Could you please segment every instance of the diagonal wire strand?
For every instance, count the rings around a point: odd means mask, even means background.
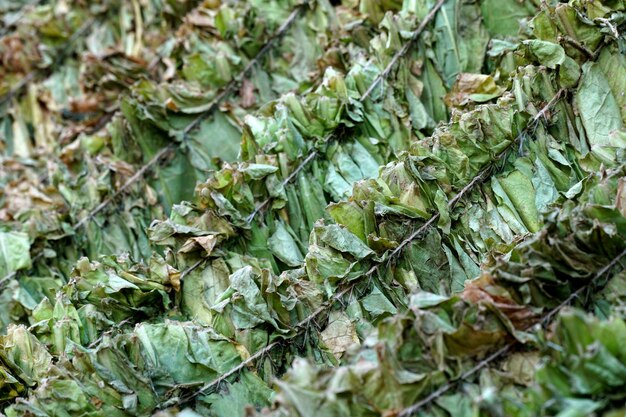
[[[223,90],[213,101],[209,108],[202,113],[187,126],[183,132],[184,139],[207,117],[218,108],[219,104],[232,92],[245,76],[272,47],[275,42],[282,37],[293,24],[307,3],[302,3],[294,8],[294,10],[286,20],[251,61],[246,66]],[[78,230],[115,200],[171,152],[176,149],[176,144],[170,144],[157,153],[114,193],[93,209],[77,223],[71,229]],[[410,39],[394,56],[386,67],[375,79],[358,101],[364,102],[381,82],[388,77],[396,63],[407,53],[432,19],[445,2],[445,0],[440,0],[424,18],[413,33]],[[282,183],[283,187],[291,182],[303,168],[319,155],[314,149]],[[259,213],[273,200],[269,198],[259,205],[247,219],[248,225],[252,222],[255,216]],[[201,260],[182,272],[183,277],[202,265]],[[0,287],[8,280],[17,275],[15,271],[0,281]],[[323,140],[328,141],[334,135],[331,133]],[[42,257],[38,255],[35,259]]]
[[[364,278],[370,278],[392,260],[399,256],[406,246],[425,234],[438,220],[441,215],[436,212],[430,219],[407,237],[389,254],[384,263],[378,263],[370,268],[364,275]],[[493,164],[501,158],[497,158],[489,166],[482,170],[448,202],[448,208],[451,209],[462,199],[478,185],[488,178]],[[297,324],[296,328],[302,328],[306,326],[322,313],[333,305],[337,301],[356,287],[357,282],[355,281],[333,297],[327,304],[321,306],[308,317]],[[531,121],[509,146],[509,148],[523,137],[528,130],[532,129],[534,124],[539,122],[542,118],[558,101],[558,100],[565,90],[561,89],[544,107]],[[506,154],[506,148],[500,155]]]

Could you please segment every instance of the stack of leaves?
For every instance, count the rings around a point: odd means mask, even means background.
[[[474,415],[622,415],[625,355],[618,341],[624,331],[624,274],[617,271],[626,246],[625,176],[626,120],[625,4],[619,1],[519,2],[515,0],[346,1],[336,6],[321,0],[309,5],[277,0],[273,2],[204,2],[198,7],[153,3],[165,28],[187,12],[184,25],[166,42],[142,40],[144,14],[135,14],[134,26],[146,57],[155,57],[140,75],[114,58],[105,65],[85,66],[80,91],[103,99],[100,118],[119,102],[120,113],[105,124],[107,133],[82,134],[56,151],[48,168],[51,183],[2,212],[0,271],[8,274],[0,318],[7,331],[0,341],[1,396],[8,415],[271,415],[275,416]],[[11,181],[38,182],[45,153],[31,162],[12,158]],[[132,49],[120,43],[113,57],[132,56]],[[126,186],[122,173],[140,173]],[[230,144],[241,142],[237,156]],[[562,309],[573,302],[580,310]]]
[[[12,235],[19,232],[21,245],[16,253],[17,264],[6,268],[3,275],[28,267],[32,257],[39,275],[61,277],[60,284],[66,282],[76,261],[85,255],[95,258],[102,254],[130,253],[135,259],[149,259],[153,253],[146,231],[152,219],[163,218],[172,201],[177,202],[193,191],[194,181],[184,174],[195,170],[198,177],[204,178],[204,172],[220,161],[235,159],[240,135],[239,116],[257,108],[256,90],[271,95],[306,85],[302,74],[316,72],[317,57],[288,55],[289,44],[306,42],[319,48],[334,39],[334,10],[324,3],[302,11],[302,18],[277,41],[285,43],[269,57],[260,54],[259,46],[251,47],[252,32],[256,42],[264,42],[276,37],[278,27],[288,13],[281,8],[270,25],[259,11],[260,4],[225,4],[220,7],[208,3],[189,12],[167,51],[172,57],[164,57],[159,60],[177,71],[164,77],[162,83],[153,82],[138,73],[137,81],[121,104],[123,115],[115,116],[97,132],[80,136],[58,149],[58,160],[47,151],[21,158],[5,159],[4,164],[11,169],[3,171],[3,218]],[[186,79],[185,59],[203,49],[227,48],[240,56],[232,69],[233,75],[246,65],[256,62],[251,68],[254,78],[234,79],[229,91],[218,79],[207,80],[201,86],[197,80]],[[103,76],[93,73],[92,58],[83,56],[85,64],[75,86],[88,95],[89,78],[104,80]],[[158,129],[159,123],[149,122],[164,117],[182,129],[195,124],[195,129],[182,137]],[[151,92],[160,94],[154,100],[162,100],[163,105],[143,103]],[[165,149],[171,151],[155,164],[153,156]],[[168,32],[155,18],[150,29]],[[215,26],[229,24],[225,33],[215,33]],[[114,91],[109,84],[99,84],[98,91]],[[192,49],[187,43],[190,36],[198,38]],[[114,54],[120,55],[125,42],[121,41]],[[289,63],[298,60],[298,69],[291,68]],[[156,176],[148,176],[147,167],[156,172]],[[235,87],[242,87],[237,96],[231,90]],[[247,43],[241,36],[250,30]],[[39,302],[42,294],[31,294]],[[22,102],[16,102],[13,108],[21,108]]]

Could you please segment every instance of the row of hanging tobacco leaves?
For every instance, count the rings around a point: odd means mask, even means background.
[[[54,220],[51,215],[55,211],[48,208],[38,210],[36,204],[25,204],[22,211],[9,211],[7,217],[20,220],[28,224],[31,236],[28,236],[28,240],[36,242],[30,244],[38,254],[44,254],[42,262],[37,263],[37,267],[44,270],[37,275],[58,276],[62,277],[61,282],[66,281],[76,260],[82,252],[95,257],[100,253],[114,252],[116,248],[118,252],[128,251],[134,258],[139,258],[147,252],[146,258],[153,253],[147,247],[149,243],[143,234],[145,229],[141,226],[145,222],[146,215],[142,212],[143,216],[138,220],[130,216],[124,211],[117,220],[114,216],[119,215],[120,207],[109,203],[113,213],[109,212],[103,220],[98,222],[83,222],[84,226],[91,228],[83,234],[81,229],[73,230],[73,225],[81,224],[81,220],[87,217],[81,216],[86,210],[79,211],[79,204],[67,204],[67,200],[71,201],[73,196],[77,199],[95,195],[95,199],[88,201],[88,208],[98,207],[96,204],[109,197],[132,172],[132,166],[122,173],[121,178],[112,177],[108,174],[101,183],[95,184],[97,190],[80,188],[71,194],[67,187],[67,182],[58,181],[59,194],[62,194],[63,199],[60,198],[62,205],[57,211],[59,216],[66,216],[61,220],[66,220],[60,224],[54,223],[54,230],[47,229],[41,230],[37,227],[42,224],[34,222],[39,220],[46,225]],[[50,288],[40,288],[41,280],[37,279],[33,285],[27,285],[28,277],[19,280],[20,286],[16,291],[12,291],[12,299],[19,298],[20,307],[30,307],[31,310],[42,297],[41,292]],[[360,39],[368,29],[368,21],[353,29],[354,22],[359,20],[362,13],[355,9],[341,8],[334,20],[343,20],[348,22],[343,26],[348,26],[355,37]],[[120,135],[105,140],[105,145],[110,143],[110,147],[113,148],[112,154],[117,149],[125,150],[133,143],[117,143],[124,139],[134,139],[141,136],[140,132],[147,130],[150,126],[136,124],[136,136],[128,132],[124,132]],[[356,43],[350,43],[350,49],[342,56],[337,48],[331,48],[327,54],[331,56],[327,61],[338,62],[333,66],[338,67],[347,66],[340,61],[350,58],[350,55],[361,56],[364,52],[357,48]],[[177,183],[189,184],[194,182],[181,175],[158,175],[158,181],[166,181],[169,177],[173,177]],[[146,110],[143,118],[151,120],[161,117],[160,113],[154,110],[154,105],[139,108]],[[137,206],[148,205],[142,201],[138,201],[130,197],[139,198],[132,194],[121,202],[132,206],[133,212],[137,211]],[[94,135],[80,138],[80,142],[76,141],[72,143],[71,151],[75,153],[82,150],[81,146],[84,140],[89,144]],[[84,178],[88,181],[93,179],[88,171],[80,170],[80,166],[75,169],[77,176],[71,179],[78,181]],[[147,194],[149,200],[156,200],[154,196],[155,192],[149,188],[140,187],[137,194],[143,197]],[[25,247],[29,244],[23,233],[17,236],[13,233],[8,237]],[[126,115],[128,120],[123,120],[119,123],[126,123],[120,129],[127,128],[132,131],[133,125],[132,121],[136,119],[133,113]],[[13,262],[21,268],[28,264],[28,258],[21,257]],[[372,5],[359,5],[361,10],[365,10],[369,15],[376,16],[376,10],[369,10]],[[73,158],[80,161],[87,159],[90,163],[88,151],[77,155]],[[326,21],[315,14],[308,26],[318,25],[318,20]],[[107,155],[107,148],[103,151],[99,151],[94,159],[98,161]],[[14,182],[18,185],[23,186],[25,176],[21,175]],[[225,7],[219,11],[218,17],[224,14],[231,13],[229,7]],[[47,247],[41,249],[36,246],[42,243],[48,245],[55,245],[51,248]],[[192,146],[191,150],[197,154],[201,151],[198,146]],[[172,124],[175,117],[168,113],[167,121]],[[371,157],[369,168],[375,171],[376,167]],[[132,233],[124,233],[125,229],[130,227],[137,236]],[[328,5],[322,3],[320,7],[323,11],[328,9]],[[185,136],[180,133],[181,128],[173,132],[179,136]],[[22,312],[17,308],[18,312],[11,312],[13,317]],[[43,236],[47,239],[40,243],[37,239]],[[75,243],[68,239],[62,239],[69,234]],[[10,197],[19,193],[10,194],[7,189],[6,197]],[[46,196],[52,194],[52,190],[46,189]],[[163,101],[170,104],[170,97],[166,97]],[[323,62],[319,64],[324,68],[329,65]],[[7,198],[5,202],[9,204],[14,200]],[[60,237],[51,232],[59,230]],[[66,205],[70,206],[70,213],[66,212]],[[40,197],[44,194],[43,190],[36,195]],[[14,173],[18,170],[9,170],[9,175]],[[78,212],[77,216],[72,216],[72,211]],[[52,285],[50,281],[44,284],[48,287]],[[367,47],[369,43],[364,40],[363,44]],[[16,227],[21,227],[22,223],[16,223]],[[107,241],[101,242],[106,238],[110,243],[106,246]],[[154,264],[161,264],[158,258]],[[168,281],[167,277],[158,279]],[[121,160],[115,161],[121,163],[127,161]],[[161,194],[168,194],[169,190],[167,190]],[[15,265],[8,269],[17,269]],[[116,172],[115,166],[110,171]],[[37,233],[33,233],[32,229],[36,229]],[[175,108],[181,107],[180,102]],[[68,166],[61,166],[62,170]],[[95,186],[91,182],[87,185]],[[207,141],[209,146],[212,141]],[[177,187],[171,187],[174,191]],[[70,218],[67,222],[68,213]],[[169,87],[166,84],[163,88]],[[178,167],[178,170],[185,170]],[[28,299],[31,297],[34,302]],[[282,18],[287,13],[283,13]],[[377,18],[382,19],[382,15]],[[54,294],[54,289],[50,292]],[[151,150],[150,154],[155,153]],[[47,268],[55,268],[50,270]]]
[[[59,175],[56,170],[72,170],[72,180],[79,182],[76,190],[68,190],[68,185],[74,181],[59,180],[51,185],[58,187],[61,196],[58,210],[47,207],[37,207],[36,201],[21,205],[19,213],[11,212],[6,216],[22,222],[13,221],[14,229],[20,228],[24,222],[28,225],[20,231],[8,231],[3,234],[3,239],[7,246],[13,246],[17,256],[6,261],[9,279],[3,279],[2,283],[11,286],[2,293],[6,307],[3,312],[4,323],[21,322],[31,324],[40,319],[36,316],[43,306],[40,302],[43,298],[54,303],[57,290],[71,279],[70,274],[79,256],[86,253],[94,258],[100,253],[129,251],[134,258],[142,258],[142,252],[133,249],[138,246],[145,249],[147,239],[143,238],[141,233],[137,231],[138,237],[123,232],[126,227],[143,232],[145,226],[141,224],[141,219],[150,218],[151,213],[140,212],[139,221],[127,214],[126,210],[120,215],[120,207],[111,203],[111,210],[103,221],[89,225],[93,228],[83,235],[82,230],[71,230],[84,218],[80,205],[72,201],[72,197],[80,198],[93,197],[85,205],[90,209],[108,198],[133,171],[131,166],[118,179],[109,175],[120,171],[119,167],[110,168],[109,164],[105,165],[106,171],[103,181],[96,184],[97,189],[93,190],[94,175],[98,179],[103,176],[86,169],[107,157],[116,156],[115,149],[127,152],[134,143],[128,141],[140,136],[140,132],[146,131],[146,124],[135,127],[136,136],[132,136],[134,115],[124,114],[125,118],[112,125],[115,129],[110,138],[105,137],[102,143],[94,154],[95,158],[90,159],[93,134],[81,136],[65,149],[61,150],[61,157],[68,148],[74,157],[68,162],[62,158],[60,168],[55,167],[55,175]],[[138,320],[153,316],[163,310],[163,305],[152,307],[156,299],[162,298],[166,292],[177,286],[177,271],[171,269],[157,253],[149,262],[149,267],[145,274],[150,276],[145,285],[150,293],[147,297],[138,296],[138,302],[131,297],[127,302],[131,308],[112,304],[106,309],[110,311],[108,317],[87,313],[88,308],[80,310],[77,314],[82,315],[86,313],[97,323],[96,330],[89,330],[93,337],[89,341],[94,340],[101,330],[110,328],[120,314],[116,309],[128,310],[121,315],[138,312],[146,313],[139,315]],[[369,27],[369,21],[359,17],[365,12],[372,16],[376,15],[369,5],[365,4],[358,9],[341,8],[333,20],[348,22],[337,29],[346,26],[351,28],[347,35],[336,35],[327,37],[335,43],[334,37],[344,37],[353,33],[356,38],[365,38],[361,43],[367,48],[369,44],[367,40]],[[338,48],[328,48],[329,62],[334,62],[335,67],[351,66],[347,63],[343,65],[342,60],[350,59],[352,55],[359,56],[368,52],[351,42],[347,51],[342,51]],[[126,195],[122,203],[131,207],[135,213],[138,207],[150,206],[137,199],[147,194],[148,203],[157,198],[151,197],[160,190],[153,191],[144,186],[137,190],[136,194]],[[126,298],[129,286],[125,285],[97,290],[100,307],[108,306],[112,301],[108,293],[119,292],[119,298]],[[146,268],[134,266],[124,257],[110,261],[106,269],[113,268],[129,269],[131,273],[135,274]],[[58,334],[53,337],[65,345],[63,321],[57,317],[52,320],[58,323],[50,332]],[[308,21],[306,27],[319,25],[318,20],[325,20],[319,17],[319,10],[328,10],[328,4],[321,3],[320,9],[315,9],[318,13]],[[14,397],[25,386],[34,385],[29,381],[25,384],[17,383],[17,390],[13,385],[9,385],[8,398]],[[16,179],[12,179],[13,183],[23,187],[24,175],[16,169],[6,171],[10,175],[18,174]],[[231,13],[230,7],[219,8],[217,16],[210,10],[204,12],[216,18]],[[148,119],[164,116],[154,109],[155,105],[150,105],[146,111]],[[37,193],[34,200],[53,194],[54,189],[47,188]],[[48,162],[53,152],[42,151],[42,155],[39,161]],[[175,180],[183,184],[194,183],[183,176],[173,176]],[[112,243],[102,251],[101,236],[108,238]],[[10,197],[23,194],[17,192],[11,195],[7,192],[5,201],[9,204],[13,201]],[[53,227],[42,230],[36,220],[40,220],[46,226],[53,223]],[[28,252],[44,253],[43,257],[29,257]],[[182,125],[173,135],[183,136],[180,131],[189,124]],[[82,186],[81,179],[89,181],[86,185],[93,187],[87,190]],[[99,277],[94,276],[93,285],[100,287]],[[74,166],[73,163],[86,160],[89,164]],[[175,117],[169,113],[166,121],[171,124]],[[61,216],[61,222],[54,222],[53,215]],[[34,273],[29,267],[30,262],[36,262]],[[323,62],[316,62],[323,69],[329,64]],[[129,160],[117,159],[116,164],[123,164]],[[286,13],[282,13],[277,22],[282,22]],[[18,273],[25,269],[27,273],[15,274],[11,270],[17,270]],[[195,146],[191,150],[197,153],[202,150]],[[376,170],[376,164],[369,164],[372,170]],[[165,174],[159,173],[159,180],[163,180]],[[59,230],[61,235],[56,237],[53,232]],[[223,133],[218,144],[223,145]],[[68,204],[71,211],[68,214],[65,208]],[[64,349],[61,347],[52,351],[60,352]],[[144,86],[150,82],[142,82],[139,86]],[[281,76],[280,81],[285,82],[286,78]],[[210,147],[215,149],[215,140]],[[14,114],[13,107],[8,116]],[[61,403],[61,408],[65,407],[66,403]],[[32,165],[33,161],[29,159],[28,164]],[[169,104],[168,98],[162,100]],[[73,217],[71,210],[77,212]],[[202,25],[211,25],[210,21]],[[88,78],[85,74],[80,79]],[[204,107],[208,104],[200,102]],[[354,21],[360,24],[356,27]],[[207,128],[210,133],[213,128]],[[314,54],[315,62],[318,57]],[[207,138],[206,132],[202,137]],[[126,240],[131,244],[125,245]],[[293,48],[293,41],[291,46],[284,46]],[[170,110],[171,104],[166,107]],[[238,35],[242,36],[240,29]],[[149,253],[143,257],[148,258]],[[162,88],[168,88],[167,84]],[[177,103],[176,108],[181,106]],[[135,279],[135,284],[139,284]],[[95,293],[90,298],[95,297]],[[119,219],[114,218],[118,215]]]
[[[624,274],[610,275],[612,267],[625,251],[624,160],[626,101],[623,94],[626,69],[623,38],[624,4],[597,9],[597,5],[573,3],[544,9],[530,23],[535,37],[516,46],[517,68],[499,102],[452,115],[451,123],[436,130],[432,137],[415,143],[407,154],[383,168],[377,180],[356,184],[348,201],[328,207],[334,223],[315,227],[305,262],[307,276],[335,293],[347,285],[351,290],[345,299],[328,305],[328,322],[321,327],[320,337],[341,361],[340,367],[323,367],[301,359],[276,383],[279,393],[269,415],[417,415],[448,416],[625,415],[626,351],[618,339],[626,333],[624,318]],[[561,313],[547,333],[532,325],[545,323],[575,293],[581,295],[580,306],[590,305],[599,318],[572,309]],[[437,224],[413,238],[412,229],[418,228],[437,211]],[[394,249],[409,237],[414,239],[399,252]],[[597,286],[610,279],[607,288],[599,292]],[[344,239],[329,239],[332,233],[342,233]],[[503,354],[490,356],[504,346]]]
[[[68,277],[53,278],[60,292],[31,290],[32,308],[22,304],[25,278],[38,282],[43,278],[24,273],[5,294],[24,309],[19,319],[31,327],[11,326],[3,340],[4,398],[19,396],[7,414],[149,414],[160,408],[171,415],[188,406],[202,415],[243,415],[246,405],[278,415],[376,415],[397,413],[472,367],[487,353],[512,340],[526,345],[462,387],[438,398],[423,411],[435,415],[479,413],[509,415],[555,414],[565,408],[597,410],[619,403],[617,365],[625,359],[619,345],[597,335],[620,327],[619,280],[607,297],[596,297],[603,321],[562,315],[557,330],[575,322],[574,335],[590,334],[583,342],[571,342],[565,329],[544,341],[530,326],[580,287],[623,250],[622,177],[625,69],[621,33],[623,4],[594,4],[522,7],[516,2],[446,2],[408,53],[366,100],[359,100],[435,2],[406,2],[400,12],[392,2],[387,17],[370,10],[371,27],[353,34],[312,87],[283,96],[245,117],[239,162],[227,163],[196,188],[195,202],[174,205],[168,218],[153,223],[148,232],[153,247],[163,255],[139,264],[124,256],[79,260]],[[563,381],[578,364],[579,346],[607,344],[602,360],[616,376],[593,389]],[[141,107],[153,125],[177,138],[173,115],[154,112],[154,105]],[[558,343],[564,346],[551,371],[534,367]],[[369,7],[364,4],[335,8],[335,16]],[[132,140],[149,131],[143,123],[127,136]],[[202,137],[220,144],[210,128]],[[126,126],[133,126],[133,116],[124,112]],[[424,226],[437,213],[436,226]],[[544,407],[545,398],[558,399]]]
[[[108,26],[99,25],[83,40],[88,47],[95,39],[110,39],[118,32],[124,34],[113,42],[99,43],[92,47],[94,52],[76,53],[77,59],[61,61],[51,76],[29,84],[23,94],[6,103],[3,124],[7,131],[3,164],[2,216],[5,227],[12,231],[2,237],[10,245],[20,247],[20,256],[0,268],[2,277],[26,267],[35,280],[24,277],[7,298],[19,298],[15,311],[3,321],[5,325],[21,314],[21,306],[32,310],[42,298],[42,291],[52,295],[67,280],[77,260],[84,255],[95,258],[103,254],[129,253],[135,259],[149,259],[153,252],[146,230],[153,219],[163,219],[173,203],[192,196],[195,182],[222,161],[236,159],[244,116],[268,100],[286,91],[304,89],[317,78],[326,65],[319,56],[332,48],[344,34],[330,5],[321,1],[301,11],[301,17],[285,32],[278,45],[262,57],[259,53],[296,6],[294,2],[275,2],[269,7],[266,2],[234,3],[221,6],[206,1],[192,10],[190,5],[184,9],[188,14],[173,15],[167,2],[154,10],[142,8],[141,22],[153,21],[150,30],[142,29],[144,46],[151,42],[162,49],[154,51],[144,47],[140,57],[124,50],[125,46],[136,38],[136,33],[117,26],[117,19],[105,20],[111,27],[109,35],[98,34]],[[65,16],[65,2],[36,9],[38,16],[46,12],[50,20],[36,19],[37,25]],[[166,148],[171,150],[133,183],[128,180],[148,166],[154,155]],[[19,37],[19,32],[32,32],[32,23],[26,14],[16,32],[6,37]],[[256,62],[240,85],[234,81],[243,68]],[[348,9],[344,18],[349,22],[360,19],[358,10]],[[111,12],[123,13],[127,3],[122,8],[110,4]],[[7,66],[26,77],[30,72]],[[359,27],[366,32],[371,25],[366,21]],[[296,44],[305,46],[304,51],[294,52]],[[115,198],[122,187],[126,187],[122,198]],[[234,94],[222,94],[233,84]],[[81,48],[77,39],[72,46],[77,52]],[[2,284],[16,285],[17,281],[2,280]],[[67,113],[75,113],[70,124]],[[43,114],[45,119],[28,117]],[[37,136],[43,124],[43,137]],[[93,108],[85,109],[87,101]]]

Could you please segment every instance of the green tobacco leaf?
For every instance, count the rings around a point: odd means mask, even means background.
[[[196,384],[209,381],[237,364],[241,359],[239,354],[233,345],[210,329],[202,329],[174,322],[155,324],[142,324],[135,329],[136,337],[141,347],[147,369],[152,369],[154,383],[161,389],[179,384]]]
[[[244,417],[251,406],[258,407],[265,407],[270,405],[273,395],[273,391],[256,375],[252,372],[247,371],[242,373],[238,382],[228,385],[226,389],[227,393],[223,394],[212,394],[200,399],[201,404],[204,403],[208,406],[206,412],[218,417],[229,417],[231,416]],[[181,412],[178,416],[183,417]],[[202,405],[198,408],[203,409]]]
[[[7,331],[6,335],[0,337],[0,357],[3,363],[9,368],[11,373],[17,377],[27,385],[32,386],[38,384],[45,375],[49,372],[52,365],[52,357],[41,342],[23,326],[10,326]]]
[[[282,223],[279,223],[273,235],[268,240],[268,248],[276,257],[289,266],[299,266],[304,259],[295,241]]]
[[[500,181],[504,190],[507,194],[517,212],[527,228],[532,232],[538,231],[541,225],[537,208],[536,207],[536,195],[530,180],[520,172],[517,171],[504,178]]]
[[[514,0],[486,0],[480,2],[482,14],[485,21],[485,25],[487,29],[492,36],[516,36],[520,28],[520,22],[531,17],[535,12],[534,8],[530,2],[521,2]]]
[[[609,47],[602,49],[598,60],[598,64],[604,75],[610,87],[612,94],[616,101],[620,110],[622,119],[622,125],[626,125],[626,95],[622,94],[626,89],[626,57],[622,54],[616,52]]]
[[[582,79],[576,95],[578,108],[580,112],[583,125],[589,141],[593,150],[606,146],[617,146],[623,143],[623,139],[619,138],[618,133],[624,126],[617,100],[613,94],[606,76],[598,64],[588,63],[582,66],[583,72]]]
[[[626,143],[624,87],[625,13],[624,1],[446,0],[417,36],[416,32],[437,0],[322,0],[301,4],[296,0],[203,1],[47,2],[24,8],[21,22],[11,23],[0,44],[0,95],[24,80],[25,86],[0,105],[0,220],[0,273],[20,272],[0,281],[0,399],[6,416],[330,416],[394,416],[445,388],[418,411],[422,417],[576,415],[624,415],[626,372],[623,348],[626,293],[620,262],[614,261],[626,242]],[[544,326],[541,318],[567,303],[590,308],[598,317],[565,308]],[[84,22],[91,22],[84,33],[73,35]],[[58,48],[71,39],[65,54]]]
[[[14,232],[0,232],[0,275],[5,276],[12,272],[31,267],[30,246],[30,241],[29,237],[26,233]]]
[[[560,45],[545,41],[535,39],[533,40],[524,41],[523,44],[527,46],[531,52],[541,64],[549,68],[554,69],[559,65],[563,63],[566,57],[564,49]]]

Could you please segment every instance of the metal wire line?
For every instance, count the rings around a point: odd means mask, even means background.
[[[440,213],[435,213],[431,218],[402,241],[389,255],[384,263],[378,263],[370,268],[363,276],[370,279],[381,268],[388,264],[394,259],[399,256],[405,247],[424,234],[431,228],[440,217]],[[497,158],[489,166],[482,170],[448,202],[448,208],[453,209],[459,201],[465,197],[477,185],[483,182],[488,178],[493,164],[501,158]],[[320,307],[308,317],[297,324],[296,328],[304,328],[313,320],[323,312],[331,307],[334,303],[356,287],[357,282],[353,282],[343,290],[334,296],[326,305]],[[553,106],[557,103],[564,90],[560,90],[550,102],[538,113],[521,133],[516,138],[509,146],[509,149],[516,142],[522,138],[524,134],[534,126],[549,110]],[[506,153],[506,149],[499,155],[501,156]]]
[[[296,20],[298,15],[308,3],[303,3],[298,5],[286,20],[251,61],[245,67],[223,90],[213,101],[209,108],[202,113],[188,125],[183,132],[185,138],[207,117],[218,108],[219,104],[227,97],[260,60],[271,48],[274,43],[283,36]],[[177,145],[172,143],[162,149],[156,154],[132,176],[115,192],[93,209],[71,228],[76,231],[83,226],[97,214],[118,198],[122,194],[171,152],[175,150]],[[358,101],[363,102],[371,95],[380,82],[387,78],[395,65],[409,50],[446,0],[440,0],[424,18],[412,34],[411,38],[394,56],[386,67],[375,79]],[[291,182],[304,167],[318,156],[317,151],[312,151],[292,173],[282,182],[283,187]],[[272,201],[270,197],[260,205],[254,211],[247,219],[247,224],[251,223],[255,216]],[[202,259],[181,273],[185,276],[200,266],[204,261]],[[17,270],[0,280],[0,288],[8,280],[16,276]],[[333,137],[332,132],[323,140],[328,141]],[[42,254],[38,254],[33,260],[41,259]]]

